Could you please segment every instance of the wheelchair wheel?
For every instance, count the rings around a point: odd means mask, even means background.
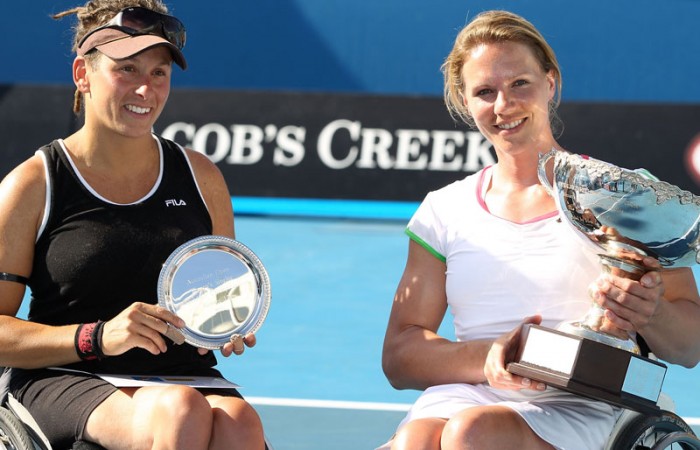
[[[639,415],[632,420],[617,435],[609,448],[613,450],[656,450],[667,449],[700,450],[700,442],[696,438],[691,428],[678,415],[664,410],[661,416],[653,416]],[[662,441],[666,443],[661,448],[655,445]],[[678,435],[678,439],[673,438]]]
[[[33,450],[34,446],[26,430],[23,425],[10,411],[3,407],[0,407],[0,450]]]

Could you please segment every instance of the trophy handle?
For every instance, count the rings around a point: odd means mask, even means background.
[[[538,174],[538,178],[548,194],[553,197],[555,196],[552,188],[553,184],[548,180],[547,174],[546,167],[550,159],[552,159],[556,154],[557,150],[553,149],[545,154],[539,153]]]

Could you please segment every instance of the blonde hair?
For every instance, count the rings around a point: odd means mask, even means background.
[[[458,117],[470,126],[474,126],[474,122],[464,102],[463,89],[462,69],[470,51],[478,45],[508,42],[515,42],[524,44],[530,48],[538,61],[543,71],[547,73],[551,70],[554,76],[556,85],[556,91],[553,101],[549,103],[550,121],[559,121],[555,111],[560,102],[562,85],[561,72],[554,52],[541,34],[530,22],[515,14],[507,11],[494,10],[480,13],[466,26],[461,30],[455,40],[454,46],[441,67],[444,77],[444,100],[450,114],[454,117]]]
[[[88,2],[81,6],[75,7],[56,14],[52,16],[55,19],[60,19],[67,16],[74,15],[78,18],[73,28],[73,40],[72,47],[73,53],[77,51],[78,44],[84,36],[94,29],[108,22],[122,10],[131,7],[143,7],[160,13],[167,14],[168,12],[167,6],[160,0],[93,0]],[[76,115],[80,113],[82,109],[82,95],[77,88],[74,95],[73,110]],[[88,63],[95,67],[96,58],[98,58],[98,52],[84,56]]]

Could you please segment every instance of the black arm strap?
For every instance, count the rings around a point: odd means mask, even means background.
[[[0,280],[6,281],[10,281],[20,283],[26,285],[28,284],[29,280],[27,277],[22,276],[14,274],[4,272],[0,272]]]

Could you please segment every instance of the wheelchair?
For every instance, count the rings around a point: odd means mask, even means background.
[[[8,393],[7,397],[0,407],[0,450],[53,450],[49,442],[27,410],[16,400]],[[81,442],[73,445],[72,449],[77,450],[98,450],[103,448],[91,443]]]
[[[661,410],[659,415],[648,415],[630,410],[625,410],[615,424],[604,450],[660,450],[667,449],[700,450],[700,440],[695,434],[690,426],[679,416],[673,412],[674,406],[669,397],[662,393],[658,403]]]

